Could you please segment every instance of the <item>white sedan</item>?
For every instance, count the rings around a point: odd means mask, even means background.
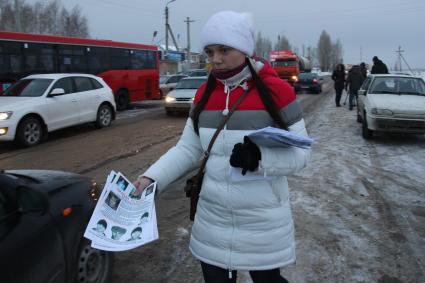
[[[112,91],[102,79],[96,76],[84,74],[42,74],[28,76],[18,81],[4,92],[0,97],[0,141],[15,141],[23,146],[33,146],[46,139],[48,132],[83,123],[94,122],[98,128],[108,127],[115,118],[116,107]]]
[[[373,132],[396,132],[400,133],[425,134],[425,83],[422,78],[405,75],[399,75],[387,74],[385,75],[371,75],[366,79],[358,93],[357,121],[362,123],[362,134],[365,139],[369,139],[373,137]]]
[[[164,106],[167,114],[170,115],[176,112],[185,112],[185,113],[189,112],[195,95],[197,90],[203,83],[207,81],[207,77],[188,77],[180,80],[175,89],[168,93],[168,94],[165,98],[164,102]]]

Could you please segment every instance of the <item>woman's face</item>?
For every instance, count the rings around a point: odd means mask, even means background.
[[[245,54],[236,49],[223,45],[207,45],[204,50],[212,67],[213,70],[220,71],[225,71],[233,69],[241,65],[245,62]]]

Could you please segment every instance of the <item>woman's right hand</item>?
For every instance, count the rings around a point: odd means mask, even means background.
[[[147,187],[155,181],[149,178],[144,176],[140,176],[137,180],[133,182],[133,184],[136,188],[137,189],[137,193],[136,196],[140,196],[142,194],[146,187]]]

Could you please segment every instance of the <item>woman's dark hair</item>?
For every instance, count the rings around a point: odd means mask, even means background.
[[[275,102],[269,90],[262,80],[258,75],[247,56],[246,63],[250,70],[253,81],[260,95],[260,97],[269,114],[278,126],[283,129],[288,129],[287,125],[283,119]],[[210,73],[207,81],[205,89],[199,102],[194,108],[191,114],[192,119],[194,124],[195,132],[199,135],[199,117],[206,104],[216,85],[216,80],[214,76]]]

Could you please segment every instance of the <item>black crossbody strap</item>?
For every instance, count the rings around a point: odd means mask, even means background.
[[[204,153],[204,155],[197,175],[200,176],[203,174],[209,155],[215,141],[221,131],[224,127],[225,125],[236,109],[242,101],[247,95],[251,89],[252,88],[249,88],[245,90],[245,91],[238,99],[230,110],[228,114],[224,116],[211,139],[207,149]]]

